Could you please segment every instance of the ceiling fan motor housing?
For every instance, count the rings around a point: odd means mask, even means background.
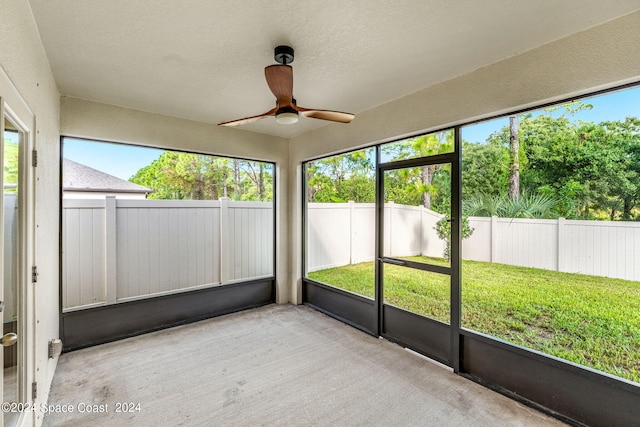
[[[292,63],[294,60],[294,49],[288,46],[280,45],[275,48],[274,57],[275,61],[280,64],[285,65]]]

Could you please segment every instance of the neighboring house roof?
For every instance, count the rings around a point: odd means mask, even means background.
[[[65,158],[63,162],[63,191],[103,192],[134,193],[152,193],[153,190],[119,178]]]

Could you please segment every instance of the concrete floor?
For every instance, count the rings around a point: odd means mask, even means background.
[[[271,305],[264,307],[174,328],[62,355],[55,375],[49,400],[49,405],[73,405],[74,413],[47,414],[44,426],[231,426],[278,425],[447,426],[559,426],[560,422],[459,376],[444,368],[385,340],[377,339],[304,306]],[[139,412],[115,413],[117,402],[139,403]],[[79,413],[83,405],[103,405],[104,413]]]

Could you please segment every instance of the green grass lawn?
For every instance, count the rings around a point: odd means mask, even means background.
[[[463,261],[462,276],[462,327],[477,331],[640,383],[640,283],[631,281],[472,261]],[[385,302],[448,323],[450,313],[448,276],[395,266],[386,264],[385,269]],[[309,273],[309,278],[372,298],[374,294],[374,263],[363,263]],[[423,257],[409,257],[417,261],[428,261]]]

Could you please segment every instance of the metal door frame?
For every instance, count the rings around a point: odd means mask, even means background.
[[[460,312],[461,308],[460,279],[461,258],[460,254],[461,214],[460,189],[461,160],[460,151],[461,140],[459,127],[454,127],[454,150],[450,153],[397,161],[381,163],[381,146],[376,146],[376,204],[375,297],[377,312],[377,329],[378,335],[421,353],[453,368],[456,373],[460,371]],[[388,171],[424,166],[435,164],[451,164],[451,170],[451,258],[449,267],[413,262],[384,256],[384,173]],[[450,279],[450,325],[384,304],[384,263],[400,265],[424,271],[448,275]],[[441,346],[446,338],[444,334],[448,335],[448,353],[444,348],[440,351],[435,347],[426,345],[426,341],[433,341]],[[405,330],[399,334],[387,333],[392,323]],[[390,322],[393,315],[397,318]]]

